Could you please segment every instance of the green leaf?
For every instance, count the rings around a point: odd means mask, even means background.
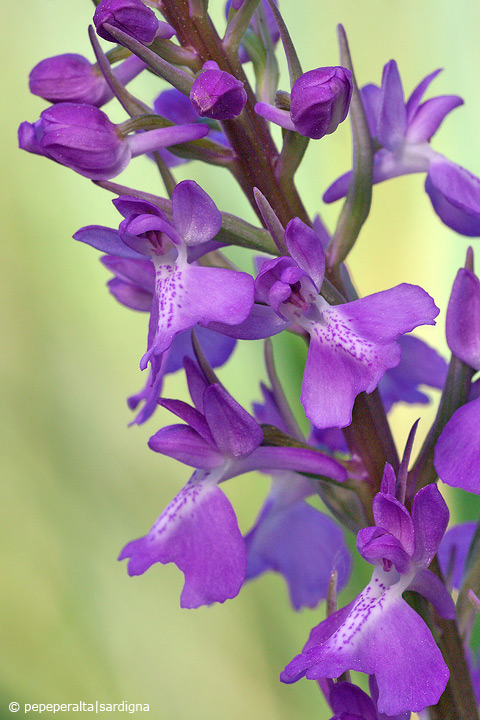
[[[360,93],[355,76],[347,38],[343,27],[339,24],[338,31],[341,64],[352,72],[353,89],[350,110],[350,118],[353,141],[353,157],[352,178],[346,199],[341,211],[335,232],[331,240],[327,253],[327,261],[330,268],[338,267],[347,256],[357,240],[361,229],[368,216],[371,204],[373,157],[372,141]]]

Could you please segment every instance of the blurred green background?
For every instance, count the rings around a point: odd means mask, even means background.
[[[188,476],[188,469],[148,451],[146,440],[168,417],[159,413],[146,427],[126,428],[131,418],[124,399],[144,383],[137,363],[145,348],[146,318],[118,306],[104,289],[107,274],[91,250],[70,240],[80,225],[119,223],[108,194],[66,168],[17,150],[16,129],[21,120],[35,121],[46,103],[28,94],[27,73],[42,58],[68,51],[92,56],[86,34],[93,7],[89,1],[38,0],[27,4],[3,4],[2,116],[2,277],[0,285],[2,327],[1,378],[2,537],[0,717],[8,717],[8,702],[148,702],[151,716],[162,720],[279,719],[325,717],[318,687],[305,681],[289,687],[279,684],[278,673],[302,645],[310,628],[323,618],[323,609],[293,614],[281,578],[267,576],[245,587],[234,601],[195,611],[180,610],[178,600],[183,578],[174,566],[156,566],[140,578],[130,579],[115,557],[126,542],[145,533]],[[435,148],[480,176],[479,4],[473,0],[459,0],[454,4],[428,0],[338,0],[334,3],[284,0],[281,7],[305,69],[338,63],[335,28],[339,21],[346,26],[359,83],[379,82],[385,61],[397,59],[407,93],[431,70],[444,67],[431,92],[460,94],[467,105],[450,116],[434,140]],[[370,219],[350,259],[353,275],[362,295],[406,281],[423,285],[443,310],[436,326],[420,334],[445,352],[444,313],[452,281],[470,243],[442,226],[424,193],[422,176],[410,176],[376,187]],[[310,213],[321,212],[332,229],[340,206],[322,208],[321,195],[330,182],[349,167],[350,137],[347,123],[334,135],[312,143],[299,175],[299,185]],[[260,397],[255,366],[260,364],[262,348],[254,342],[239,350],[231,365],[219,374],[233,393],[246,406]],[[252,214],[224,172],[188,164],[177,172],[177,179],[197,178],[223,210]],[[268,486],[265,478],[251,475],[228,483],[227,491],[237,511],[241,529],[249,529]],[[152,163],[137,158],[119,180],[127,185],[162,193]],[[399,407],[394,414],[395,434],[402,446],[411,423],[422,414],[421,435],[427,431],[432,410]],[[279,365],[293,392],[299,383],[297,346],[281,344]],[[451,500],[458,517],[474,518],[478,505],[456,492]],[[151,77],[141,78],[132,86],[148,102],[160,90]],[[166,396],[185,392],[181,377],[167,382]],[[224,4],[211,0],[212,14],[221,21]]]

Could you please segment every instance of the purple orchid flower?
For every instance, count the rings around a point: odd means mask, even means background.
[[[169,348],[178,334],[199,324],[206,325],[212,322],[231,324],[242,322],[248,315],[253,304],[254,283],[252,278],[245,273],[223,268],[203,267],[192,263],[190,249],[196,258],[212,249],[210,242],[221,229],[221,215],[210,197],[193,181],[184,181],[176,186],[172,195],[173,223],[155,204],[130,196],[122,196],[112,202],[125,218],[117,231],[98,226],[83,227],[73,237],[103,251],[122,257],[142,262],[146,255],[154,265],[154,288],[149,327],[147,351],[141,359],[140,368],[145,369],[150,361],[155,378],[160,370],[162,354]],[[118,293],[118,281],[114,289]]]
[[[246,580],[252,579],[267,571],[278,572],[284,577],[289,589],[292,606],[297,610],[303,607],[314,607],[327,596],[328,587],[332,571],[337,570],[337,586],[340,590],[347,584],[351,571],[351,556],[345,544],[342,532],[333,520],[304,501],[314,493],[312,485],[304,476],[288,471],[271,471],[271,489],[252,528],[245,537],[247,552],[247,563]],[[255,416],[258,422],[275,426],[284,432],[304,441],[288,407],[282,406],[275,389],[277,384],[272,379],[272,368],[267,367],[273,388],[261,385],[264,398],[264,404],[254,403]]]
[[[34,123],[23,122],[18,129],[19,147],[31,153],[42,155],[70,168],[82,175],[94,180],[110,179],[123,171],[133,157],[166,147],[202,138],[208,133],[208,127],[198,124],[167,127],[136,133],[130,136],[124,134],[121,127],[112,123],[104,112],[94,105],[79,104],[63,102],[56,104],[42,112],[39,120]]]
[[[130,575],[142,574],[154,563],[174,562],[185,575],[185,583],[181,596],[181,606],[191,608],[214,602],[222,602],[237,595],[245,578],[247,557],[245,543],[239,530],[232,506],[218,485],[225,480],[255,469],[279,468],[326,475],[338,481],[346,479],[345,469],[333,459],[313,449],[262,446],[263,433],[256,421],[216,382],[209,382],[203,371],[190,358],[184,358],[188,384],[195,407],[177,400],[164,400],[160,403],[189,424],[162,427],[149,441],[149,448],[196,468],[190,480],[161,515],[147,535],[131,542],[122,550],[119,559],[129,558],[128,571]]]
[[[441,581],[427,569],[438,548],[448,523],[448,509],[435,484],[425,487],[415,495],[411,515],[394,494],[396,478],[390,466],[386,466],[381,491],[374,497],[373,510],[376,525],[359,531],[356,545],[363,558],[375,566],[371,581],[352,603],[332,615],[313,629],[302,653],[292,660],[281,675],[282,682],[295,682],[305,675],[309,679],[334,678],[351,669],[374,675],[378,686],[378,711],[390,716],[410,711],[419,711],[437,703],[445,688],[449,675],[448,669],[427,625],[403,599],[401,594],[406,590],[414,590],[428,599],[442,617],[455,618],[455,608],[451,597]]]
[[[112,295],[123,305],[133,310],[150,312],[155,291],[155,268],[151,260],[125,258],[109,255],[101,258],[102,263],[115,275],[107,284]],[[133,410],[141,406],[132,424],[141,424],[147,421],[156,410],[161,394],[164,376],[181,370],[184,356],[194,357],[191,330],[186,330],[176,335],[170,347],[163,354],[155,372],[150,370],[148,380],[142,390],[128,398],[128,406]],[[232,353],[236,343],[235,339],[197,325],[194,328],[198,341],[211,367],[217,367],[224,364]]]
[[[346,586],[351,572],[351,557],[345,544],[343,534],[333,520],[307,503],[305,499],[313,494],[312,486],[306,478],[294,472],[271,471],[272,487],[253,527],[245,537],[247,556],[246,580],[252,579],[267,571],[279,572],[284,577],[288,585],[292,606],[297,610],[306,607],[314,608],[326,596],[332,571],[337,569],[339,590]]]
[[[480,490],[479,454],[480,450],[480,399],[474,392],[474,399],[458,409],[447,423],[436,444],[434,458],[434,465],[440,479],[446,484],[479,494]],[[461,268],[458,272],[453,286],[447,311],[446,327],[447,341],[452,353],[465,363],[476,370],[480,370],[480,281],[472,271],[467,268]]]
[[[430,141],[448,114],[464,102],[460,97],[451,95],[434,97],[422,103],[423,95],[440,70],[435,71],[422,80],[405,103],[401,80],[396,63],[392,60],[384,66],[381,88],[372,84],[362,88],[362,98],[371,134],[378,148],[374,156],[373,179],[375,183],[409,173],[426,172],[425,190],[429,196],[435,211],[444,224],[461,234],[471,236],[480,236],[480,180],[463,168],[450,161],[432,149]],[[351,171],[337,179],[324,193],[324,201],[329,203],[347,195],[351,177]]]
[[[248,319],[237,327],[211,326],[237,338],[252,339],[271,336],[289,327],[309,336],[310,340],[302,388],[301,400],[308,417],[317,428],[342,427],[350,425],[352,408],[356,396],[362,391],[373,392],[387,369],[394,367],[400,362],[401,350],[396,341],[403,334],[422,324],[432,324],[439,311],[432,299],[421,287],[403,284],[358,300],[331,307],[319,293],[324,277],[325,257],[321,242],[316,233],[296,217],[286,225],[285,239],[291,257],[285,256],[264,262],[255,283],[257,300]]]
[[[33,68],[29,76],[29,84],[30,92],[53,103],[64,102],[88,104],[100,107],[113,97],[113,92],[96,65],[89,62],[84,56],[76,54],[64,54],[44,59]],[[145,63],[136,56],[132,55],[113,69],[113,73],[124,86],[146,68]]]

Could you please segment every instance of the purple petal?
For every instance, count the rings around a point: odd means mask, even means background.
[[[309,443],[320,449],[326,449],[332,452],[340,452],[349,455],[350,452],[343,433],[339,428],[330,428],[320,429],[313,426],[311,434],[309,438]]]
[[[326,203],[330,203],[347,196],[347,195],[352,176],[352,172],[350,171],[345,173],[330,185],[323,195],[323,201]]]
[[[190,481],[168,506],[145,537],[131,542],[122,550],[118,560],[130,558],[128,565],[129,575],[143,574],[154,562],[168,563],[173,561],[185,575],[185,583],[181,596],[181,607],[192,608],[217,602],[222,602],[237,595],[243,583],[246,564],[246,551],[233,509],[228,499],[216,485],[206,483],[194,484]]]
[[[330,692],[330,702],[332,709],[341,720],[348,719],[350,717],[365,720],[378,720],[378,716],[373,701],[366,693],[356,686],[348,682],[340,682],[332,685]]]
[[[151,294],[132,284],[117,278],[112,278],[107,284],[110,292],[118,302],[131,309],[143,312],[148,312],[151,308],[152,298]]]
[[[209,383],[203,372],[194,360],[187,356],[184,359],[184,365],[189,393],[196,408],[203,413],[203,395]]]
[[[448,507],[435,484],[431,484],[419,490],[414,499],[412,509],[412,517],[414,526],[415,546],[415,552],[413,559],[417,566],[427,568],[436,553],[448,525],[449,515]]]
[[[151,202],[129,195],[122,195],[117,198],[113,199],[112,202],[120,214],[125,218],[138,215],[154,215],[166,221],[167,219],[166,215],[158,206]]]
[[[434,460],[434,465],[440,479],[447,484],[454,487],[459,487],[469,492],[480,494],[480,398],[465,405],[456,411],[443,430],[435,447]]]
[[[465,363],[475,369],[480,370],[480,281],[473,272],[462,267],[458,272],[454,282],[447,310],[446,327],[447,342],[452,353]]]
[[[207,324],[212,321],[232,325],[243,322],[248,315],[253,304],[254,286],[253,278],[245,273],[221,268],[211,268],[177,263],[175,268],[165,264],[157,266],[156,294],[157,306],[152,314],[149,347],[141,362],[142,370],[146,365],[151,356],[160,354],[170,346],[174,338],[179,332],[193,327],[196,323]]]
[[[273,106],[263,102],[260,102],[255,104],[255,112],[259,115],[267,120],[276,124],[287,130],[296,131],[295,126],[288,111],[279,109]]]
[[[219,466],[224,460],[223,455],[188,425],[172,425],[161,429],[151,437],[148,443],[149,447],[156,452],[166,455],[195,468],[210,470]]]
[[[163,399],[159,401],[160,405],[179,417],[201,436],[212,446],[215,444],[211,433],[204,417],[198,410],[187,403],[179,400],[169,399]]]
[[[273,425],[283,431],[284,433],[289,434],[290,430],[288,423],[283,416],[282,412],[277,403],[275,395],[273,391],[267,387],[261,381],[260,385],[264,401],[263,403],[253,403],[252,405],[255,417],[260,424],[266,424]]]
[[[207,387],[203,395],[203,402],[204,414],[216,445],[223,455],[238,457],[251,454],[260,444],[263,440],[263,432],[258,424],[227,392],[224,388],[216,384],[212,384]]]
[[[429,149],[421,151],[416,148],[414,152],[404,152],[401,156],[385,148],[380,150],[375,153],[373,163],[373,172],[372,183],[376,184],[402,175],[420,172],[427,172],[428,170],[431,158]],[[323,196],[323,201],[328,203],[333,202],[347,195],[352,173],[348,172],[336,180],[325,192]]]
[[[263,339],[279,333],[290,325],[290,323],[280,318],[270,306],[255,303],[252,308],[250,314],[245,321],[236,325],[223,325],[219,323],[210,323],[208,327],[219,332],[238,339]]]
[[[385,495],[394,496],[395,494],[396,481],[397,481],[395,473],[390,463],[386,463],[384,469],[381,484],[381,492]]]
[[[113,273],[116,277],[140,288],[152,298],[153,296],[155,280],[155,274],[154,267],[152,262],[138,257],[134,259],[122,258],[112,255],[101,257],[101,261],[108,270]]]
[[[290,254],[298,264],[302,268],[306,271],[316,285],[318,290],[321,288],[325,271],[325,256],[321,240],[315,231],[300,220],[300,218],[294,218],[287,225],[285,232],[285,239],[288,250]]]
[[[140,402],[144,401],[144,405],[133,422],[137,424],[141,424],[150,418],[157,408],[162,389],[164,375],[175,372],[183,367],[184,356],[194,357],[190,330],[178,334],[174,339],[170,348],[161,355],[159,363],[154,361],[154,366],[151,370],[146,384],[143,390],[128,399],[130,409],[135,409]],[[235,340],[199,326],[195,326],[195,332],[207,359],[213,368],[223,364],[230,357],[235,345]]]
[[[201,326],[196,326],[194,330],[200,345],[209,363],[213,367],[217,367],[223,365],[229,358],[232,353],[235,346],[235,340]],[[181,368],[184,356],[188,356],[194,359],[194,354],[191,339],[191,333],[188,332],[177,335],[172,344],[168,359],[166,372],[171,373]]]
[[[411,517],[404,505],[393,497],[382,493],[377,493],[373,501],[373,512],[376,525],[386,530],[398,539],[404,549],[410,557],[413,555],[415,545],[414,540],[414,526]]]
[[[189,98],[175,88],[171,88],[162,92],[154,101],[154,107],[155,113],[164,117],[177,125],[194,123],[199,121],[199,117],[195,111]]]
[[[435,211],[444,224],[462,235],[475,237],[480,236],[480,180],[465,169],[439,156],[432,160],[430,164],[425,184],[425,189],[431,201]]]
[[[352,339],[348,345],[343,341],[344,331],[347,327],[343,321],[329,327],[316,322],[312,329],[302,387],[301,401],[308,418],[319,428],[344,427],[351,423],[351,412],[356,395],[362,391],[372,392],[387,368],[395,366],[400,361],[400,350],[395,344],[383,345],[376,345],[353,334],[347,329],[347,338]]]
[[[439,312],[429,295],[417,286],[403,284],[391,289],[342,305],[329,307],[322,312],[325,323],[311,322],[308,329],[311,338],[303,382],[301,400],[307,416],[318,427],[343,427],[351,423],[351,411],[355,397],[361,391],[372,392],[387,369],[397,366],[400,359],[400,348],[394,342],[401,333],[408,332],[420,324],[434,324],[433,319]]]
[[[152,243],[151,236],[161,236],[163,233],[170,242],[170,251],[166,252],[162,259],[166,262],[165,258],[168,257],[172,258],[178,254],[178,246],[182,245],[181,238],[171,223],[166,219],[154,214],[140,214],[131,216],[122,221],[119,227],[119,231],[122,237],[124,243],[139,253],[148,257],[160,263],[159,254],[156,249],[157,245]]]
[[[343,539],[343,534],[333,521],[303,501],[285,505],[274,495],[265,504],[253,528],[245,537],[248,561],[246,578],[251,579],[268,570],[278,572],[283,575],[288,585],[292,604],[296,611],[302,607],[315,607],[321,599],[326,597],[331,573],[335,568],[338,572],[338,583],[340,590],[346,583],[350,574],[351,560]]]
[[[410,122],[418,108],[427,89],[432,81],[442,70],[441,69],[437,69],[422,80],[412,92],[406,104],[408,122]]]
[[[418,390],[418,385],[426,385],[430,387],[442,389],[445,381],[447,372],[447,363],[436,351],[421,340],[412,336],[401,336],[398,340],[402,352],[401,361],[395,368],[389,369],[379,383],[379,389],[385,409],[388,412],[394,403],[400,402],[413,403],[425,403],[429,402],[428,396]]]
[[[417,143],[429,141],[436,132],[447,115],[454,109],[463,104],[462,98],[455,96],[438,96],[427,101],[420,106],[409,124],[406,136],[407,143]]]
[[[175,188],[172,195],[172,208],[174,225],[184,241],[189,246],[199,245],[214,238],[221,229],[222,218],[214,202],[204,190],[194,181],[189,180],[179,183]]]
[[[318,451],[305,448],[260,446],[255,449],[249,456],[236,461],[235,466],[229,471],[228,478],[236,475],[254,470],[291,470],[329,477],[339,482],[343,482],[348,477],[345,469],[340,463]]]
[[[318,654],[317,647],[327,641],[342,625],[348,617],[354,605],[355,600],[348,605],[329,616],[322,622],[311,630],[309,638],[303,649],[303,652],[298,655],[289,663],[280,676],[281,681],[289,684],[297,681],[304,676]],[[323,678],[317,680],[321,682]]]
[[[343,305],[335,306],[335,312],[340,314],[344,317],[352,331],[369,341],[386,344],[398,339],[400,335],[409,332],[419,325],[427,324],[434,325],[434,319],[440,311],[435,305],[433,299],[419,286],[403,283],[388,290],[382,291]]]
[[[411,568],[411,559],[408,553],[406,552],[398,538],[394,537],[391,533],[387,532],[381,527],[374,526],[361,529],[357,536],[357,550],[364,559],[371,564],[383,566],[385,570],[390,570],[392,563],[400,574],[405,574],[409,572]]]
[[[396,62],[393,60],[386,64],[383,71],[380,102],[378,123],[377,128],[377,137],[380,143],[392,151],[395,151],[403,142],[406,130],[406,111],[402,85]]]
[[[109,255],[101,258],[101,262],[116,276],[107,283],[110,291],[119,302],[132,309],[139,311],[147,312],[151,309],[154,285],[154,266],[150,261],[139,259],[128,259]]]
[[[418,571],[407,589],[418,593],[422,595],[433,605],[440,616],[446,619],[456,620],[456,611],[454,602],[449,592],[441,580],[429,570],[423,569]]]
[[[43,136],[43,132],[41,119],[32,124],[26,121],[21,123],[18,129],[18,140],[19,148],[31,153],[47,157],[49,157],[41,141]]]
[[[123,241],[119,232],[107,227],[93,225],[80,228],[73,236],[74,239],[87,244],[102,252],[124,258],[138,259],[141,257],[139,253],[127,246]]]
[[[468,522],[450,528],[446,533],[440,544],[438,551],[438,558],[442,572],[447,580],[448,584],[459,590],[465,574],[467,557],[476,531],[477,522]]]
[[[376,137],[378,118],[379,118],[381,103],[381,88],[373,84],[368,84],[361,89],[361,96],[364,109],[366,115],[370,133],[372,137]]]
[[[139,392],[129,397],[127,400],[128,405],[131,410],[135,410],[141,402],[144,404],[134,419],[131,423],[140,425],[148,420],[153,414],[158,406],[157,400],[160,397],[163,385],[163,378],[165,374],[165,368],[169,351],[168,350],[154,362],[150,370],[147,381],[144,388]]]
[[[419,711],[437,703],[445,688],[449,673],[441,654],[426,624],[402,598],[395,584],[386,588],[381,579],[386,575],[377,569],[374,573],[372,581],[358,597],[343,624],[321,644],[315,646],[311,640],[308,644],[309,648],[285,669],[284,676],[293,675],[293,680],[300,674],[302,665],[307,678],[338,677],[349,668],[376,676],[379,691],[378,710],[389,715],[399,714],[408,710]]]

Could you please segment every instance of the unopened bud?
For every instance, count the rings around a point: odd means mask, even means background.
[[[118,175],[128,164],[132,157],[155,151],[161,148],[201,138],[208,134],[208,127],[202,124],[174,126],[149,130],[127,137],[123,128],[112,123],[105,113],[93,105],[66,103],[58,103],[44,111],[37,122],[33,124],[25,122],[20,125],[18,135],[20,148],[36,154],[43,155],[93,180],[107,179]]]
[[[210,66],[203,70],[193,83],[190,94],[190,99],[198,115],[219,120],[233,119],[240,114],[247,100],[247,96],[243,83],[230,74],[215,67]]]
[[[159,23],[155,13],[140,0],[101,0],[95,11],[93,19],[98,35],[108,41],[117,43],[117,40],[102,26],[109,24],[121,30],[140,42],[148,45],[152,43],[159,27]]]
[[[99,106],[105,102],[105,97],[111,97],[111,92],[104,78],[85,57],[77,54],[64,54],[44,59],[33,68],[29,77],[29,86],[32,93],[53,103],[60,102],[73,102],[90,104]]]
[[[347,117],[352,91],[352,75],[349,70],[340,66],[314,69],[303,74],[294,84],[291,93],[291,117],[296,129],[300,134],[314,139],[318,139],[335,131],[340,123]]]

